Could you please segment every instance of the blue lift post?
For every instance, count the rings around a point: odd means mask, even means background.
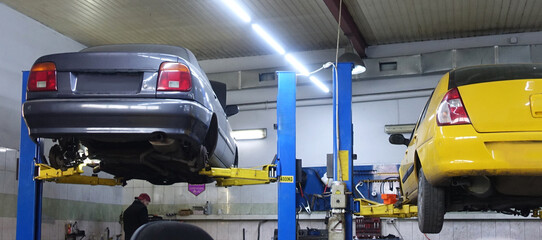
[[[334,160],[334,168],[333,181],[341,181],[346,182],[347,192],[352,192],[352,173],[353,165],[352,158],[353,148],[352,109],[352,72],[353,63],[338,63],[337,69],[334,69],[333,80],[333,108],[334,116],[333,120],[334,134],[333,146]],[[348,205],[345,215],[345,239],[352,239],[353,232],[352,228],[353,198],[351,193],[346,195]],[[342,161],[349,161],[346,163],[340,164],[340,157]]]
[[[41,219],[42,197],[43,186],[42,181],[34,180],[36,168],[34,163],[41,163],[43,144],[39,141],[36,145],[29,136],[27,128],[23,118],[21,116],[21,131],[18,181],[17,217],[16,236],[16,240],[39,240],[41,237]],[[22,82],[22,104],[25,100],[27,80],[29,75],[29,71],[24,71]]]
[[[277,153],[277,175],[279,180],[278,189],[278,240],[292,240],[296,239],[296,213],[295,198],[296,194],[295,185],[296,179],[295,175],[296,169],[296,76],[294,72],[277,72],[278,78],[277,115],[278,134]]]

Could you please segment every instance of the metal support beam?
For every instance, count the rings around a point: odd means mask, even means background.
[[[334,181],[341,181],[346,183],[346,192],[352,192],[352,171],[353,167],[352,160],[353,148],[352,109],[352,76],[351,72],[353,67],[353,63],[338,63],[337,69],[334,69],[333,80],[334,91],[333,94],[333,103],[334,119],[333,117],[334,137],[333,143],[334,149],[334,172],[333,177]],[[352,239],[352,217],[353,201],[352,194],[346,194],[347,209],[351,210],[345,213],[345,239]]]
[[[277,151],[277,173],[279,177],[278,194],[278,240],[292,240],[296,239],[296,213],[295,198],[296,194],[295,185],[296,179],[295,175],[296,169],[296,76],[294,72],[277,72],[278,78],[277,115],[278,134]]]
[[[28,130],[23,118],[21,116],[20,141],[20,148],[18,182],[17,211],[16,240],[39,240],[41,237],[41,220],[42,192],[43,190],[42,181],[34,180],[36,171],[35,163],[40,163],[42,154],[43,144],[39,140],[37,145],[33,142],[29,136]],[[23,72],[22,87],[22,104],[25,101],[27,80],[29,75],[28,71]]]
[[[204,169],[200,171],[200,174],[208,176],[214,178],[217,182],[216,186],[226,187],[233,186],[253,185],[260,184],[268,184],[277,180],[276,173],[276,165],[271,164],[269,165],[265,165],[260,169],[253,168],[249,169],[245,168],[216,168]]]
[[[58,183],[73,184],[96,185],[114,186],[126,184],[125,183],[122,178],[100,178],[96,175],[91,176],[81,175],[84,173],[83,168],[86,164],[80,164],[75,167],[64,170],[56,169],[48,165],[44,164],[35,164],[38,169],[37,174],[33,179],[39,180],[43,180]]]
[[[340,0],[324,0],[326,5],[337,21],[339,21],[339,10],[341,10],[341,17],[340,22],[341,22],[340,26],[345,35],[348,37],[359,56],[363,58],[366,57],[365,49],[368,46],[365,40],[353,18],[349,11],[345,5],[344,0],[341,7]]]
[[[355,211],[354,214],[358,216],[369,217],[381,217],[404,218],[417,217],[417,206],[411,205],[406,204],[396,208],[393,204],[383,204],[365,199],[354,199],[355,205],[357,207],[359,207],[359,211]]]

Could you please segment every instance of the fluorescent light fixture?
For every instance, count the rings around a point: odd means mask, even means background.
[[[322,90],[326,93],[330,92],[329,91],[329,88],[320,81],[320,80],[313,76],[312,77],[311,75],[309,79]]]
[[[415,124],[396,124],[394,125],[385,125],[384,128],[385,133],[389,134],[406,133],[411,133],[415,127]]]
[[[275,40],[263,29],[262,29],[260,25],[256,24],[252,24],[252,26],[253,30],[257,32],[260,36],[262,38],[273,48],[280,54],[282,55],[285,54],[285,51],[283,47]]]
[[[286,54],[285,58],[289,63],[293,65],[295,69],[303,75],[307,76],[309,75],[309,71],[294,57],[290,54]]]
[[[365,67],[361,65],[357,65],[353,68],[352,73],[352,75],[360,74],[366,71],[366,67]]]
[[[255,129],[237,130],[233,130],[232,133],[233,137],[237,140],[251,140],[262,139],[266,138],[266,128],[261,128],[263,129]]]
[[[249,23],[251,22],[251,18],[249,14],[234,0],[223,0],[223,1],[227,7],[228,6],[238,17],[244,21],[244,22]]]

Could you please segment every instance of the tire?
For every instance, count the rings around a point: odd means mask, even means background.
[[[63,160],[63,156],[62,151],[59,145],[57,144],[56,144],[52,147],[51,148],[49,154],[49,165],[54,168],[57,169],[65,169],[64,163]]]
[[[418,224],[419,228],[422,233],[439,233],[442,229],[443,224],[444,220],[445,210],[445,192],[443,188],[435,187],[430,184],[425,177],[422,169],[420,169],[419,174],[418,199]]]
[[[235,157],[233,167],[236,168],[238,167],[238,150],[236,147]]]

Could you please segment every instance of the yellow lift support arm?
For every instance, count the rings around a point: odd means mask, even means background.
[[[276,165],[272,164],[267,165],[263,165],[261,169],[253,168],[211,168],[201,170],[199,174],[204,175],[214,178],[217,182],[217,186],[227,187],[232,186],[254,185],[259,184],[266,184],[277,181],[276,170]]]
[[[78,166],[74,167],[64,170],[56,169],[48,165],[44,164],[35,164],[38,168],[38,176],[33,178],[37,180],[42,180],[59,183],[75,184],[96,185],[102,185],[111,186],[122,185],[123,183],[122,179],[118,178],[110,179],[100,178],[96,176],[90,176],[82,175],[85,164],[79,164]]]
[[[397,208],[392,204],[383,204],[369,200],[365,199],[354,199],[354,203],[359,204],[359,212],[353,213],[358,216],[371,217],[380,217],[403,218],[417,217],[417,206],[411,205],[403,205],[399,208]]]

